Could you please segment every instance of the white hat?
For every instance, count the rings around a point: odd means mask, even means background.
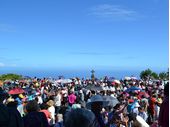
[[[108,106],[106,105],[110,102],[104,100],[102,96],[100,95],[96,95],[92,96],[89,100],[86,105],[86,108],[91,109],[91,104],[95,102],[103,102],[103,107]]]
[[[137,101],[134,105],[134,107],[140,107],[139,103]]]
[[[81,91],[80,89],[79,93],[83,93],[82,89]]]

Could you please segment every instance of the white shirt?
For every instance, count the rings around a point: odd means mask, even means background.
[[[38,96],[38,104],[42,104],[43,102],[42,97],[40,96]]]
[[[149,126],[141,116],[137,115],[136,120],[140,125],[140,127],[149,127]]]
[[[61,106],[61,95],[59,93],[55,98],[55,106]]]
[[[48,108],[48,112],[49,111],[51,115],[51,119],[50,123],[53,124],[55,124],[55,110],[54,106],[52,106]]]

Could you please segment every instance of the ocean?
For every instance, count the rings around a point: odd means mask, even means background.
[[[24,70],[16,71],[12,70],[14,71],[4,71],[0,72],[0,74],[11,73],[19,74],[25,76],[41,78],[47,77],[50,78],[48,77],[54,78],[58,78],[58,76],[64,76],[66,78],[71,78],[76,77],[83,78],[87,79],[85,78],[91,78],[91,70],[57,70],[59,71],[55,70],[54,71],[52,70]],[[132,75],[138,78],[139,78],[140,74],[141,71],[127,70],[128,71],[123,70],[117,71],[119,70],[114,71],[104,70],[95,70],[95,73],[94,74],[96,78],[103,78],[105,76],[111,77],[115,77],[117,79],[122,79],[126,76],[132,76]]]

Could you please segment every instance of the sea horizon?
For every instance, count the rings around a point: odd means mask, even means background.
[[[88,79],[86,78],[91,78],[91,74],[92,74],[90,70],[57,70],[59,71],[55,70],[54,71],[50,70],[43,70],[35,71],[31,70],[23,71],[25,70],[21,71],[22,70],[18,71],[11,71],[7,70],[9,71],[2,71],[1,70],[0,75],[5,74],[11,73],[18,74],[24,76],[28,76],[32,78],[34,77],[41,78],[53,78],[57,79],[59,75],[60,76],[64,76],[66,78],[71,78],[76,77],[83,78]],[[127,76],[134,76],[138,78],[140,78],[140,75],[141,71],[135,70],[114,70],[116,71],[112,70],[111,71],[107,70],[95,70],[95,74],[94,72],[96,78],[102,78],[106,76],[111,77],[113,77],[117,79],[123,79]],[[161,71],[156,71],[156,73],[159,73],[163,71]]]

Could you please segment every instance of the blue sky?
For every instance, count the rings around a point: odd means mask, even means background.
[[[0,70],[6,72],[10,70],[53,70],[57,69],[70,70],[87,70],[91,69],[112,70],[141,70],[149,68],[154,70],[165,71],[168,69],[168,7],[168,0],[69,0],[0,0]]]

